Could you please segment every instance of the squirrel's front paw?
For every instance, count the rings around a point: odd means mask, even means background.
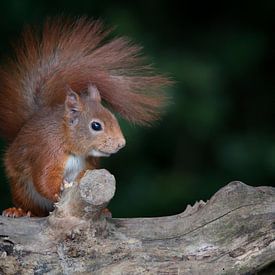
[[[70,182],[65,179],[64,179],[61,186],[61,192],[65,189],[72,187],[74,182],[72,182],[74,181]]]
[[[54,202],[58,202],[60,200],[61,196],[61,194],[64,190],[73,186],[73,182],[69,182],[65,179],[64,178],[60,187],[60,192],[61,193],[57,194],[58,193],[54,194]]]
[[[5,209],[2,213],[3,216],[15,218],[22,217],[27,217],[25,216],[29,217],[33,216],[31,212],[30,211],[26,211],[20,208],[13,207],[11,208]]]

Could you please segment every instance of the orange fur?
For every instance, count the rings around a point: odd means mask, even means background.
[[[106,39],[109,31],[104,29],[100,22],[81,18],[75,21],[63,18],[46,21],[42,32],[29,28],[25,30],[19,45],[15,50],[15,57],[0,69],[0,134],[10,142],[5,158],[6,170],[11,183],[11,189],[14,203],[17,208],[10,208],[3,212],[5,216],[19,216],[30,214],[40,216],[46,215],[52,208],[53,204],[58,198],[62,182],[79,178],[87,168],[92,169],[97,168],[98,156],[105,156],[115,153],[126,144],[115,116],[101,105],[101,99],[124,118],[136,123],[147,124],[158,118],[159,112],[165,101],[165,97],[159,89],[170,82],[166,77],[155,74],[150,66],[145,64],[140,54],[140,47],[134,45],[124,38]],[[92,129],[91,124],[94,120],[102,125],[102,129],[98,132]]]
[[[93,169],[97,167],[98,157],[93,155],[95,151],[105,155],[115,153],[126,144],[117,121],[113,114],[101,105],[100,98],[98,92],[95,88],[90,89],[90,94],[84,93],[79,97],[70,90],[64,104],[48,108],[42,108],[36,115],[29,119],[21,129],[18,135],[10,145],[5,156],[5,163],[7,174],[10,180],[14,206],[22,208],[27,214],[29,210],[33,215],[43,216],[52,210],[54,202],[58,200],[62,184],[66,181],[74,181],[80,178],[86,169]],[[4,211],[4,215],[13,216],[22,216],[22,212],[12,208]],[[91,124],[94,120],[99,121],[102,125],[102,131],[97,132],[91,129]]]

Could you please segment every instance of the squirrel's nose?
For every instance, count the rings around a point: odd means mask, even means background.
[[[126,140],[124,138],[120,138],[118,142],[118,149],[119,149],[123,148],[126,144]]]

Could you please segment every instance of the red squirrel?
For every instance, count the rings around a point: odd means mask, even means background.
[[[86,18],[70,19],[62,17],[46,20],[41,32],[29,27],[24,31],[20,42],[15,49],[15,57],[0,67],[0,135],[7,139],[8,146],[4,161],[7,175],[9,179],[14,206],[3,211],[3,215],[11,217],[30,216],[46,216],[53,209],[54,203],[58,200],[62,183],[76,181],[86,169],[98,168],[98,157],[112,155],[125,146],[125,140],[116,118],[107,108],[102,105],[102,101],[112,110],[131,122],[142,124],[149,124],[158,118],[159,112],[166,99],[160,89],[170,81],[167,77],[154,73],[153,69],[145,63],[140,53],[140,48],[124,38],[108,39],[109,30],[105,29],[99,21],[92,21]]]

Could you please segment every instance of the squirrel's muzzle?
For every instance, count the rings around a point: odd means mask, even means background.
[[[120,138],[122,139],[119,139],[118,143],[118,147],[117,151],[121,149],[126,145],[126,141],[125,138]]]

